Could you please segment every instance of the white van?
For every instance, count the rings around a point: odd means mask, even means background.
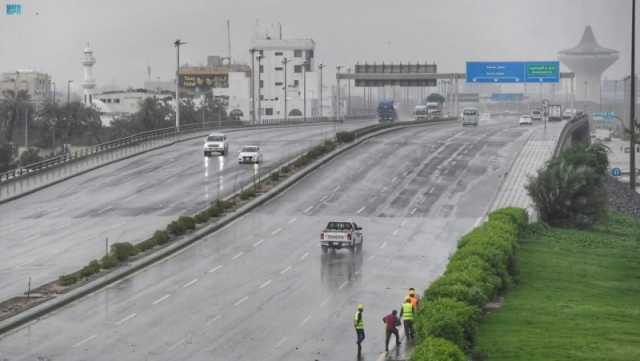
[[[465,108],[462,113],[462,125],[465,126],[470,125],[477,126],[479,122],[479,113],[478,109],[474,108]]]
[[[209,156],[213,153],[218,153],[224,156],[224,155],[228,153],[229,148],[226,135],[222,133],[210,133],[205,140],[203,149],[204,153],[204,156]]]

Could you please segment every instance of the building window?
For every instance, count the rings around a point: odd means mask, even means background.
[[[259,71],[260,73],[264,73],[264,65],[260,65],[259,67]]]
[[[294,73],[301,73],[302,71],[302,65],[295,65],[294,68]]]
[[[260,80],[260,86],[259,84],[260,88],[264,88],[264,80]]]
[[[265,115],[269,116],[272,115],[273,115],[273,108],[265,108]]]
[[[275,52],[275,56],[281,56],[284,54],[281,52]]]
[[[294,50],[294,57],[302,57],[302,50],[298,49]]]
[[[284,84],[281,82],[275,82],[275,86],[281,86]]]
[[[283,67],[275,67],[275,71],[282,71],[283,69]]]
[[[119,98],[115,98],[114,101],[114,103],[120,103],[120,99]]]
[[[306,72],[310,72],[311,71],[311,67],[310,63],[306,62],[308,63],[303,64],[305,65],[305,70]]]
[[[292,86],[294,87],[298,87],[299,85],[299,80],[295,80],[294,79],[293,84]]]
[[[263,56],[264,55],[264,51],[262,50],[258,50],[258,52],[259,56]]]
[[[306,59],[310,59],[314,57],[314,51],[312,50],[306,50]]]

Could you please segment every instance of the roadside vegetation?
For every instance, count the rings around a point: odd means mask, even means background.
[[[589,230],[580,230],[548,227],[542,224],[533,225],[521,243],[517,258],[520,271],[518,287],[508,294],[502,308],[486,317],[479,329],[475,360],[535,361],[560,360],[640,360],[640,230],[640,220],[612,212],[606,223],[600,224]]]

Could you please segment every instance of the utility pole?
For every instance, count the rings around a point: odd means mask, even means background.
[[[251,66],[252,70],[251,75],[252,75],[251,80],[251,91],[252,109],[251,113],[252,117],[252,123],[255,124],[256,122],[256,108],[255,97],[256,99],[255,88],[255,49],[250,49],[251,57]]]
[[[303,121],[306,122],[306,114],[307,116],[306,109],[307,104],[306,97],[307,93],[306,88],[306,73],[307,65],[309,64],[308,60],[305,60],[302,65],[303,65]]]
[[[346,115],[347,117],[350,116],[351,112],[351,80],[349,79],[347,79],[348,89],[347,96],[348,94],[347,103],[347,108]],[[348,68],[347,72],[350,73],[351,73],[351,68]]]
[[[288,113],[287,106],[287,93],[288,89],[287,76],[287,64],[290,62],[285,56],[282,61],[282,63],[284,66],[284,84],[283,88],[284,92],[284,118],[286,122],[288,117],[287,111]]]
[[[320,118],[324,117],[323,116],[323,70],[325,66],[324,64],[319,64],[318,69],[319,67],[320,73],[320,84],[319,95],[320,113]]]
[[[67,83],[67,106],[70,102],[70,84],[74,81],[72,80],[68,80]]]
[[[336,97],[336,120],[337,122],[340,118],[340,81],[339,74],[342,67],[343,66],[337,65],[336,68],[336,73],[337,85],[336,90],[337,88]]]
[[[179,39],[177,39],[174,43],[176,50],[176,78],[175,82],[176,86],[175,92],[176,102],[176,131],[179,132],[180,130],[180,104],[179,89],[179,85],[180,55],[180,46],[186,44]]]
[[[630,87],[631,85],[630,94],[630,117],[629,121],[630,135],[630,188],[634,193],[636,190],[636,162],[635,125],[635,108],[636,104],[635,83],[635,21],[636,1],[632,0],[632,24],[631,47],[631,72]]]
[[[262,124],[261,99],[262,100],[261,90],[262,86],[262,81],[261,77],[262,69],[261,60],[263,59],[263,55],[260,55],[257,57],[258,61],[258,123]]]
[[[54,82],[52,82],[53,90],[53,102],[55,105],[56,99],[56,83]]]

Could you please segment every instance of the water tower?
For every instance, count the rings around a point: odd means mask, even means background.
[[[597,103],[600,103],[601,79],[602,73],[618,59],[619,55],[618,51],[602,47],[597,42],[593,32],[591,26],[587,26],[578,45],[572,48],[560,51],[558,55],[559,60],[571,69],[575,75],[575,94],[577,100],[589,101]]]

